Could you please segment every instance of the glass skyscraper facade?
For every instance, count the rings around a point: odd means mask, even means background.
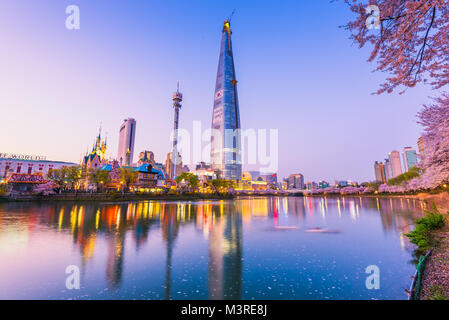
[[[392,173],[391,171],[392,176],[389,178],[393,178],[398,176],[402,174],[402,167],[401,163],[400,154],[397,150],[394,150],[390,152],[388,156],[390,165]]]
[[[223,27],[215,91],[212,123],[211,150],[211,159],[212,169],[218,171],[221,178],[231,180],[241,180],[242,175],[241,154],[241,140],[239,108],[237,89],[237,83],[235,71],[232,47],[230,22],[226,20]]]
[[[410,147],[405,147],[403,151],[403,159],[406,173],[409,169],[417,165],[418,161],[416,150]]]

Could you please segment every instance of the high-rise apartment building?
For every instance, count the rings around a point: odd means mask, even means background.
[[[421,157],[424,157],[426,155],[427,147],[422,136],[418,140],[417,144],[418,146],[418,150]]]
[[[182,158],[179,152],[178,151],[178,155],[177,159],[172,159],[173,153],[173,152],[168,152],[165,164],[165,169],[167,173],[168,176],[172,179],[176,179],[177,176],[182,173],[183,167]],[[174,165],[176,162],[176,166]]]
[[[416,150],[410,147],[405,147],[403,150],[403,163],[404,161],[405,172],[409,171],[410,169],[411,168],[417,165],[418,161]]]
[[[376,182],[381,183],[386,183],[385,168],[383,163],[381,162],[375,161],[374,166],[375,172],[375,176]]]
[[[394,150],[393,151],[388,154],[390,155],[388,155],[391,167],[392,173],[392,178],[396,177],[402,174],[402,168],[400,154],[398,151]]]
[[[290,189],[304,189],[305,185],[304,184],[304,176],[301,174],[292,174],[288,176],[287,181],[287,188]]]
[[[211,159],[212,169],[218,171],[221,178],[231,180],[241,180],[242,176],[240,122],[236,75],[235,71],[233,53],[231,38],[232,32],[231,33],[230,21],[226,20],[223,26],[215,91],[212,124],[213,133],[211,137]]]
[[[386,182],[392,178],[393,178],[393,175],[391,163],[389,159],[385,159],[384,164],[384,169]]]
[[[118,156],[117,161],[118,159],[120,165],[124,166],[128,166],[132,165],[133,161],[134,147],[136,127],[136,122],[134,118],[129,118],[124,120],[124,121],[120,128],[119,139]]]

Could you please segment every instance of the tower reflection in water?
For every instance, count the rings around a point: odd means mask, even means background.
[[[70,231],[73,237],[74,245],[79,248],[82,259],[82,268],[93,258],[96,243],[99,237],[107,238],[107,254],[105,275],[111,289],[119,289],[122,281],[125,254],[125,240],[128,233],[132,234],[137,251],[147,244],[150,232],[160,230],[165,249],[165,259],[164,298],[168,299],[172,298],[171,294],[172,282],[173,256],[180,227],[190,224],[209,238],[209,269],[208,282],[210,299],[240,299],[242,286],[242,206],[232,202],[211,202],[207,201],[203,203],[175,203],[145,202],[125,204],[112,204],[102,205],[92,204],[74,205],[56,204],[53,210],[48,210],[47,205],[40,208],[40,218],[42,222],[62,231]]]
[[[227,203],[224,209],[225,205],[222,201],[220,206],[213,206],[209,227],[209,299],[241,299],[242,283],[242,218],[241,211],[235,209],[235,203]],[[227,212],[223,217],[223,211]]]
[[[126,261],[125,257],[127,246],[134,244],[136,252],[147,246],[164,246],[162,255],[150,257],[164,267],[165,275],[161,281],[164,290],[160,297],[166,299],[179,298],[178,292],[172,292],[177,283],[173,283],[175,269],[182,269],[175,255],[183,253],[176,249],[184,228],[189,228],[195,230],[196,236],[183,245],[184,250],[196,245],[200,240],[207,241],[208,255],[206,283],[208,288],[207,297],[211,299],[241,299],[243,287],[243,245],[244,225],[251,225],[252,220],[266,220],[275,227],[286,225],[304,226],[306,220],[325,221],[329,218],[359,220],[362,208],[365,214],[379,215],[384,233],[396,232],[402,234],[408,232],[416,213],[423,209],[419,202],[412,200],[349,197],[335,198],[272,198],[251,198],[239,200],[192,202],[147,202],[115,204],[72,204],[60,203],[35,205],[31,207],[9,204],[13,208],[0,211],[0,221],[4,214],[18,209],[22,213],[28,210],[33,214],[24,215],[22,223],[29,225],[28,232],[32,232],[38,224],[56,232],[70,233],[75,247],[80,251],[82,271],[100,250],[95,250],[100,240],[106,240],[105,275],[109,287],[117,290],[123,286]],[[401,246],[406,246],[406,240],[401,236]],[[150,242],[150,235],[154,236]]]

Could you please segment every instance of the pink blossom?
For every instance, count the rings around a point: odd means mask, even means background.
[[[377,93],[391,92],[399,86],[414,87],[417,83],[430,81],[434,88],[440,88],[449,83],[449,13],[447,0],[418,0],[414,1],[392,0],[363,1],[353,0],[345,0],[351,11],[357,15],[356,19],[348,23],[346,28],[352,32],[352,38],[361,48],[368,44],[373,46],[369,61],[377,61],[376,71],[386,72],[390,75]],[[375,4],[380,10],[380,29],[367,29],[366,24],[368,16],[366,9],[369,4]]]

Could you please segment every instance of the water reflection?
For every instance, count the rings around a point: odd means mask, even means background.
[[[74,248],[80,252],[82,272],[87,272],[87,267],[101,251],[95,249],[99,241],[106,241],[105,264],[104,274],[109,288],[116,291],[122,287],[127,271],[135,266],[128,264],[126,256],[130,249],[129,239],[133,242],[137,253],[147,246],[158,245],[150,242],[150,235],[159,233],[163,244],[164,256],[152,257],[164,263],[163,293],[161,297],[165,299],[180,298],[178,291],[174,291],[175,262],[174,255],[179,245],[184,248],[201,243],[199,236],[208,243],[207,282],[207,299],[244,299],[253,293],[244,294],[243,280],[245,276],[244,255],[244,237],[253,237],[252,228],[263,220],[275,227],[297,226],[299,230],[309,227],[320,227],[329,224],[337,224],[339,220],[346,220],[356,225],[362,214],[380,218],[383,234],[397,234],[396,240],[404,251],[412,248],[403,234],[408,232],[414,218],[423,209],[421,203],[415,200],[352,197],[330,198],[279,198],[270,198],[253,198],[231,201],[177,202],[99,203],[69,204],[65,203],[8,203],[0,205],[0,243],[2,247],[0,251],[0,259],[11,258],[15,255],[4,248],[15,246],[13,242],[4,239],[25,232],[28,236],[52,232],[70,235]],[[178,242],[180,233],[191,226],[196,231],[187,244]],[[284,233],[279,240],[289,242],[288,234]],[[45,258],[55,259],[50,249]],[[249,243],[245,250],[256,250]],[[270,245],[263,243],[263,238],[259,246]],[[135,298],[128,295],[121,298]],[[12,261],[8,267],[14,268]],[[6,275],[0,273],[0,279]]]

